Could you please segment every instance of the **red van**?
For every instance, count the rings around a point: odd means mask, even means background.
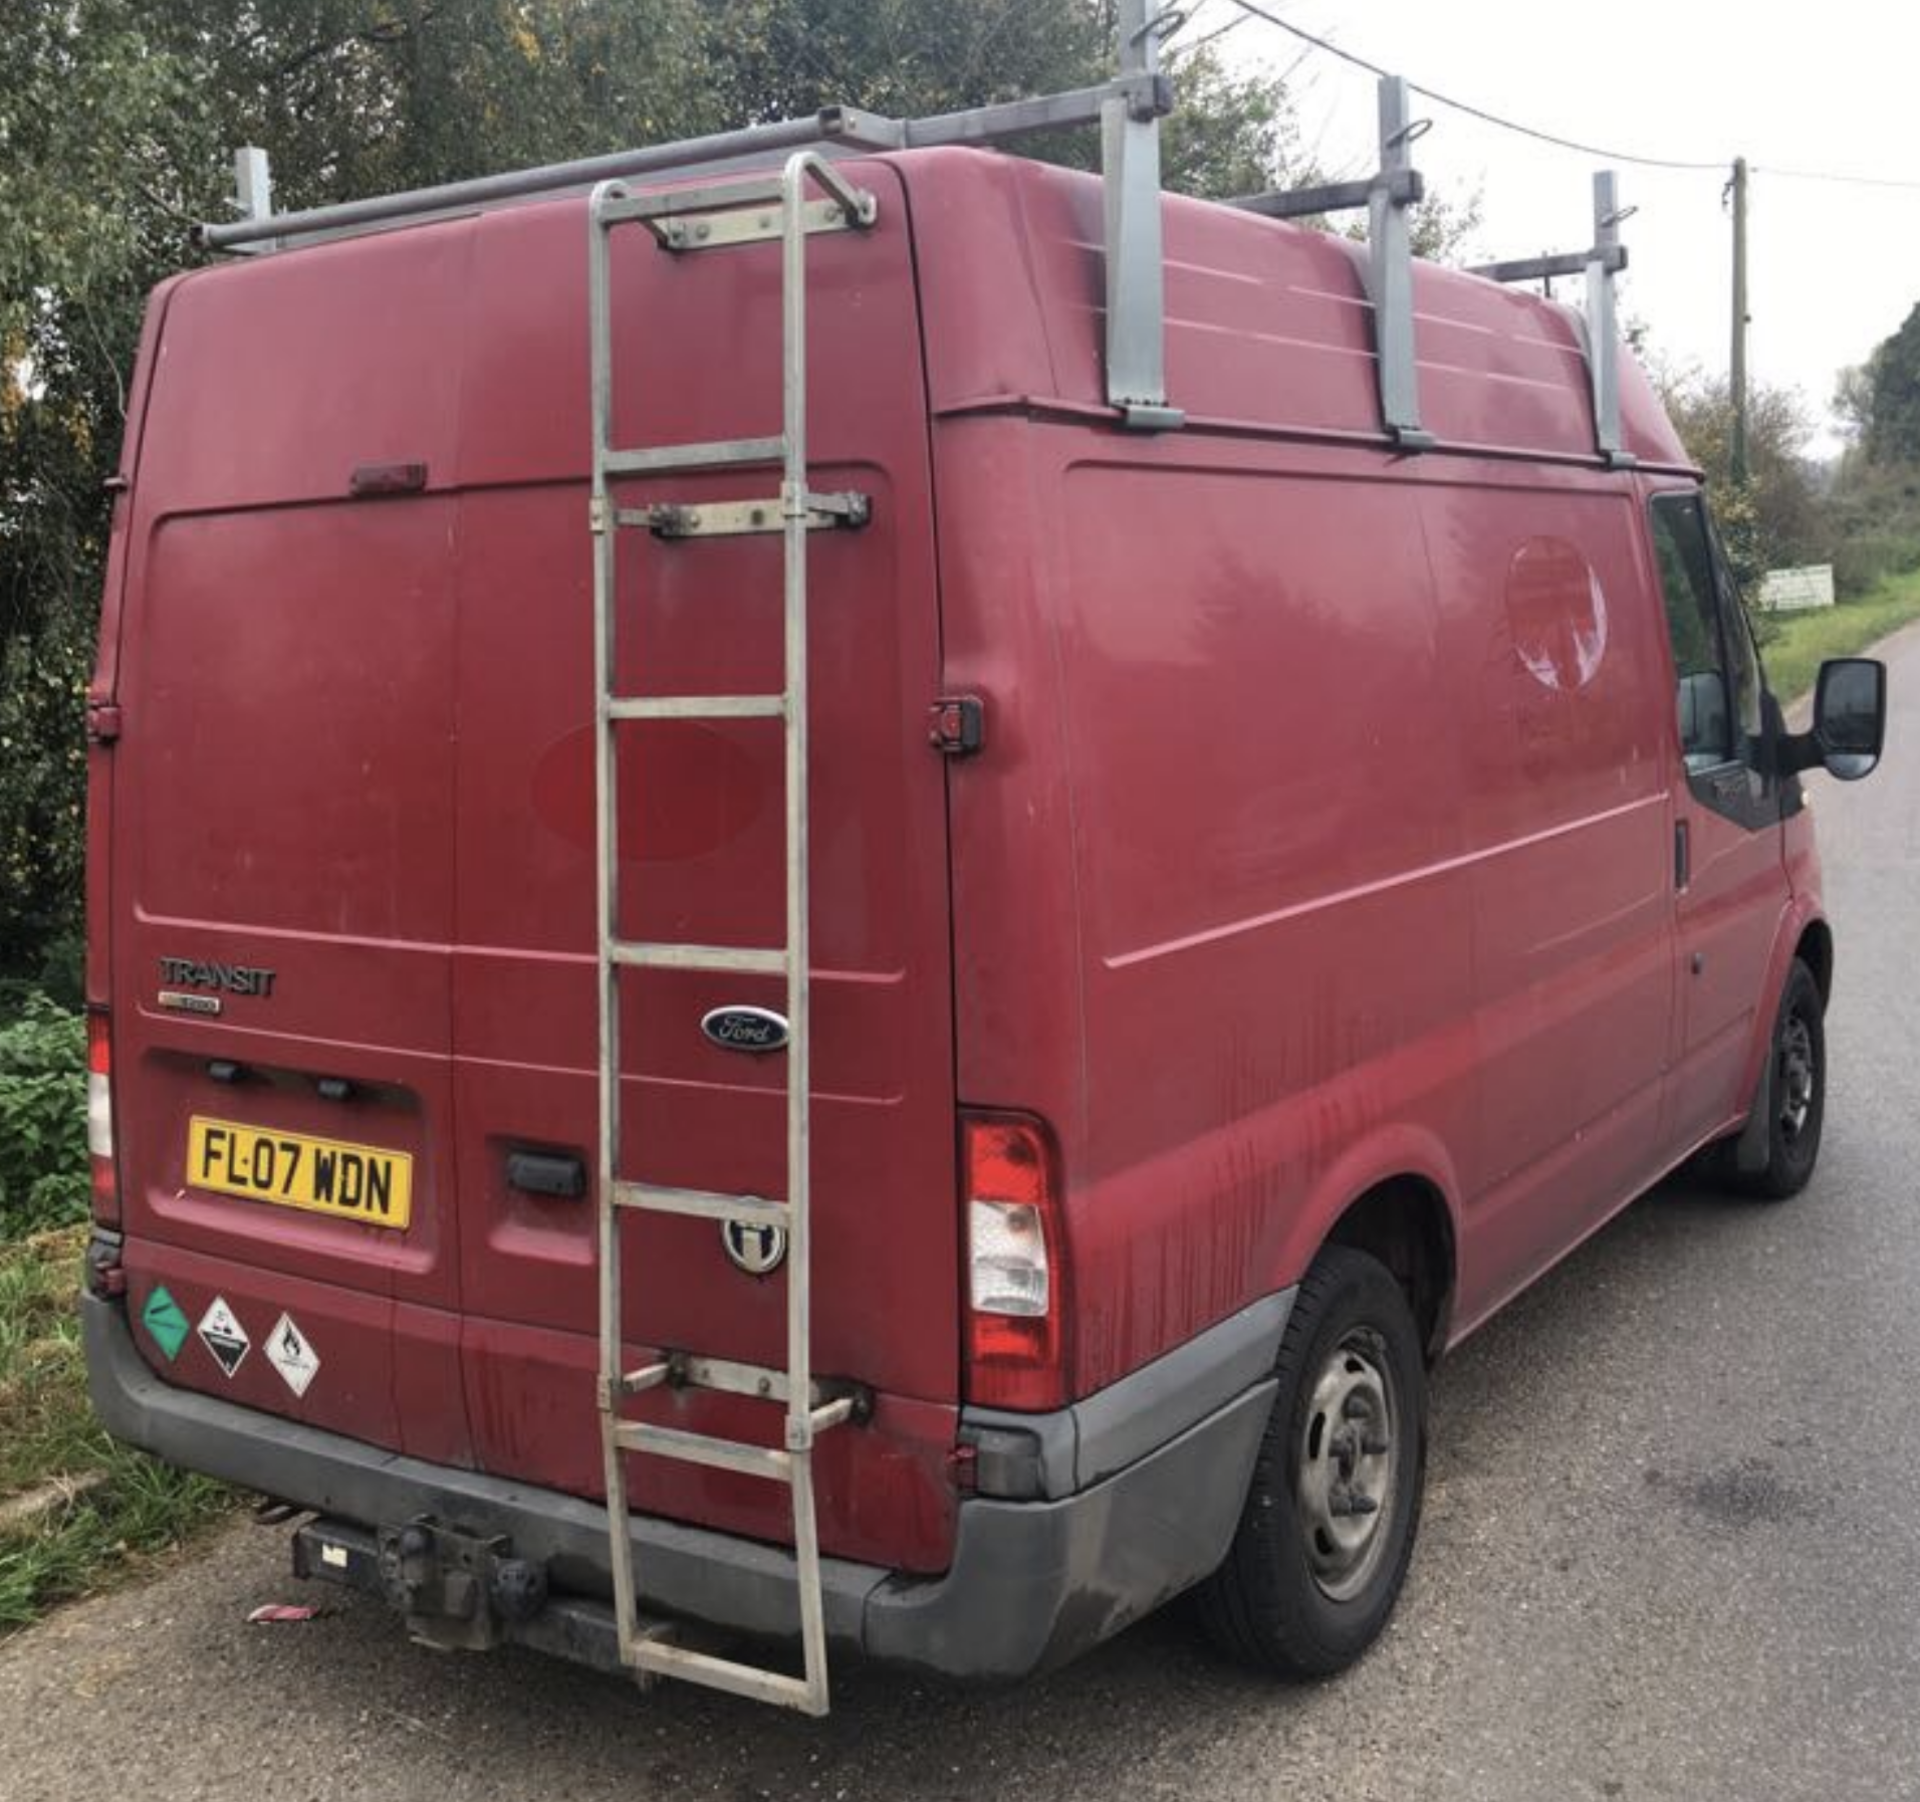
[[[1728,1180],[1775,1198],[1806,1184],[1819,1146],[1832,946],[1799,770],[1865,775],[1881,744],[1884,671],[1829,664],[1809,734],[1784,729],[1688,459],[1640,375],[1608,351],[1603,395],[1577,313],[1459,271],[1412,268],[1419,430],[1382,413],[1388,306],[1365,248],[1241,209],[1152,197],[1164,298],[1164,395],[1115,406],[1115,242],[1099,179],[985,151],[908,147],[666,175],[304,236],[164,284],[151,301],[132,394],[94,691],[89,887],[96,1219],[84,1323],[98,1413],[118,1438],[298,1506],[297,1568],[387,1595],[423,1640],[477,1648],[505,1640],[824,1708],[823,1644],[958,1676],[1014,1677],[1068,1658],[1186,1589],[1232,1653],[1288,1674],[1337,1670],[1380,1632],[1404,1579],[1419,1514],[1431,1363],[1653,1182],[1706,1147]],[[766,1675],[751,1647],[799,1635],[806,1676]]]

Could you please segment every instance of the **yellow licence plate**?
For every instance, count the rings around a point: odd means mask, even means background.
[[[406,1228],[410,1220],[412,1159],[408,1154],[292,1133],[271,1131],[197,1116],[190,1119],[186,1178],[192,1186],[397,1230]]]

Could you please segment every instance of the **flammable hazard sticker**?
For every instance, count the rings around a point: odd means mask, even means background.
[[[283,1313],[262,1347],[266,1357],[296,1397],[303,1397],[320,1368],[320,1359],[310,1343],[289,1314]]]
[[[222,1297],[216,1296],[198,1323],[197,1334],[230,1380],[244,1361],[251,1346],[251,1340],[238,1318]]]

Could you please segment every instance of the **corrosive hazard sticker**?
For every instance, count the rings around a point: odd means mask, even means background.
[[[250,1349],[251,1341],[237,1316],[222,1297],[216,1296],[197,1326],[198,1335],[229,1379],[234,1376]]]

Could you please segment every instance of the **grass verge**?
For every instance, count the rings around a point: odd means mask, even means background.
[[[1770,686],[1786,705],[1810,692],[1822,659],[1853,655],[1920,616],[1920,570],[1884,579],[1865,596],[1829,608],[1773,617],[1778,627],[1762,651]]]
[[[82,1595],[180,1543],[231,1506],[232,1492],[208,1479],[184,1473],[114,1443],[99,1426],[89,1404],[75,1303],[87,1228],[75,1227],[41,1233],[14,1243],[0,1243],[0,1636],[29,1622],[54,1602]]]

